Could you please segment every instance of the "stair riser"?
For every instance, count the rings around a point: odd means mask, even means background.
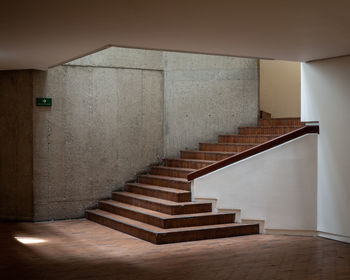
[[[153,185],[162,186],[166,187],[179,189],[184,190],[191,191],[191,183],[189,182],[182,182],[174,181],[170,179],[166,179],[154,178],[143,176],[142,175],[138,177],[138,182],[141,183]]]
[[[222,215],[215,216],[193,217],[188,217],[182,218],[174,216],[174,218],[168,219],[163,219],[159,217],[152,216],[145,213],[136,212],[131,210],[101,202],[99,209],[106,211],[125,217],[162,228],[172,228],[187,227],[208,225],[219,224],[233,223],[235,220],[235,214],[233,213]]]
[[[152,167],[151,174],[154,175],[167,176],[181,178],[187,178],[187,175],[193,171],[183,171],[167,169],[160,168],[154,167]]]
[[[194,169],[198,169],[202,168],[211,164],[211,163],[194,162],[190,161],[184,161],[172,159],[171,160],[167,159],[164,160],[164,165],[167,166],[172,167],[187,168]]]
[[[175,215],[186,214],[206,212],[211,212],[211,203],[206,203],[194,205],[166,205],[160,204],[156,202],[146,201],[141,199],[123,196],[117,194],[113,194],[113,199],[120,202],[152,210],[171,215]]]
[[[259,234],[259,225],[246,225],[238,227],[218,228],[214,229],[200,230],[188,231],[168,233],[161,234],[157,236],[156,244],[166,244],[171,243],[191,241],[209,239],[221,238],[239,236],[255,234]]]
[[[194,159],[205,160],[209,160],[218,161],[226,158],[230,156],[231,155],[226,155],[211,153],[203,153],[197,152],[181,151],[181,158],[186,159]]]
[[[231,145],[229,144],[205,143],[200,143],[199,146],[199,150],[204,151],[212,151],[231,152],[240,152],[244,151],[253,147],[252,145],[244,145],[235,144]]]
[[[197,226],[210,225],[219,224],[234,223],[235,219],[235,213],[231,213],[226,215],[220,216],[215,216],[195,217],[185,218],[167,219],[163,222],[165,222],[165,228],[169,228],[188,227]]]
[[[126,191],[134,193],[152,197],[163,199],[176,202],[190,202],[191,200],[191,193],[184,193],[180,194],[167,192],[165,191],[148,189],[137,186],[131,185],[126,185],[125,187]]]
[[[126,224],[113,220],[88,212],[86,214],[87,219],[108,227],[136,237],[149,242],[156,244],[157,242],[156,234],[152,232]]]
[[[252,144],[259,143],[263,143],[273,139],[274,138],[278,136],[254,136],[234,135],[220,135],[218,141],[220,143],[254,143]]]
[[[250,127],[252,128],[246,127],[248,128],[239,128],[239,134],[241,135],[245,135],[254,134],[252,135],[261,134],[282,134],[290,132],[297,129],[298,128],[292,127],[276,127],[270,128],[260,127],[256,128]]]
[[[165,226],[164,219],[162,219],[152,216],[148,215],[144,213],[137,212],[113,205],[112,205],[105,203],[100,203],[99,208],[102,210],[110,212],[121,216],[140,221],[141,222],[153,225],[161,228],[165,228]]]
[[[302,126],[306,124],[302,122],[298,119],[267,119],[261,120],[260,118],[259,122],[259,126]]]
[[[114,220],[89,212],[87,212],[86,217],[90,220],[103,225],[120,231],[155,244],[163,244],[208,239],[209,239],[238,236],[242,235],[255,234],[259,233],[259,225],[248,225],[236,227],[219,228],[196,230],[189,230],[174,232],[165,233],[161,233],[157,234],[147,230]]]

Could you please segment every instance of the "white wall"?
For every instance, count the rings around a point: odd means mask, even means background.
[[[241,209],[241,219],[252,219],[265,220],[265,229],[297,230],[316,231],[317,203],[316,204],[317,189],[317,135],[309,134],[286,143],[247,159],[233,164],[202,177],[194,180],[194,198],[217,198],[217,208],[232,209]]]
[[[334,236],[324,235],[336,239],[350,242],[350,151],[349,146],[350,132],[349,128],[350,118],[350,57],[345,57],[332,59],[309,63],[303,63],[301,71],[301,117],[303,121],[320,121],[320,130],[318,146],[318,228],[319,231],[332,234]]]

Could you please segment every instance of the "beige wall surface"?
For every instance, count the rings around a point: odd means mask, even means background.
[[[260,60],[260,77],[259,94],[260,110],[271,113],[274,118],[284,117],[300,117],[300,62],[293,62],[273,60]]]

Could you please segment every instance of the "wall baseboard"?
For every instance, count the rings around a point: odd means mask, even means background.
[[[317,231],[315,230],[298,230],[280,229],[265,229],[264,232],[265,234],[278,235],[288,235],[305,236],[317,236]]]
[[[265,229],[263,234],[274,235],[288,235],[305,236],[309,236],[325,238],[334,240],[347,243],[350,243],[350,237],[336,234],[319,231],[307,230],[296,230],[276,229]]]
[[[319,231],[318,232],[318,236],[324,238],[330,239],[347,243],[350,243],[350,237],[336,234],[330,233]]]

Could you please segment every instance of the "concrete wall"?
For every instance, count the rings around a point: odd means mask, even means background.
[[[194,198],[210,198],[217,199],[217,209],[241,209],[241,219],[250,220],[265,220],[265,230],[311,231],[316,232],[317,210],[317,135],[306,135],[236,163],[194,180]]]
[[[95,53],[75,60],[65,64],[65,65],[76,66],[92,66],[99,67],[126,68],[130,68],[156,70],[163,70],[163,51],[154,51],[138,49],[120,48],[115,47],[111,47]]]
[[[94,207],[99,199],[110,197],[113,190],[122,189],[126,181],[134,179],[137,173],[143,171],[152,163],[159,162],[163,155],[163,109],[162,72],[156,71],[94,67],[83,67],[61,66],[50,70],[46,73],[36,73],[34,80],[34,93],[35,97],[44,96],[49,96],[53,98],[53,105],[51,109],[34,108],[34,173],[35,219],[40,220],[82,217],[87,207]]]
[[[300,117],[300,62],[293,62],[274,60],[260,60],[260,84],[259,88],[260,110],[271,113],[273,117]]]
[[[209,141],[217,141],[218,134],[227,134],[236,132],[238,126],[251,125],[256,125],[258,108],[258,87],[257,60],[207,55],[164,52],[164,92],[165,132],[164,147],[165,155],[172,157],[177,156],[181,149],[198,149],[198,142]]]
[[[215,56],[208,56],[116,48],[111,48],[100,52],[51,69],[46,72],[35,71],[31,80],[32,89],[26,97],[33,101],[35,97],[53,97],[53,107],[30,107],[31,112],[33,161],[32,173],[33,187],[34,221],[83,217],[85,209],[97,206],[98,200],[110,197],[113,190],[122,189],[126,181],[135,179],[137,174],[148,169],[150,164],[159,163],[164,156],[176,156],[181,149],[197,148],[198,142],[216,140],[218,133],[233,133],[239,125],[256,124],[258,110],[257,97],[257,60]]]
[[[33,100],[33,93],[32,71],[0,71],[0,219],[17,220],[32,220],[33,214],[33,166],[32,162],[33,154],[33,120],[32,116]]]
[[[310,63],[303,63],[301,72],[302,80],[302,112],[301,116],[303,121],[319,121],[320,125],[320,130],[318,146],[318,228],[321,235],[339,240],[350,242],[350,222],[349,218],[350,208],[350,151],[349,146],[350,132],[348,128],[350,121],[350,56],[346,57],[317,61]]]

